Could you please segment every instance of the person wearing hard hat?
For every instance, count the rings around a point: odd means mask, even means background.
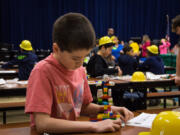
[[[142,71],[147,72],[151,72],[155,74],[164,74],[164,65],[163,60],[159,57],[159,53],[158,48],[156,45],[150,45],[152,46],[148,46],[147,49],[147,58],[143,63],[139,65],[139,70]],[[150,99],[150,104],[148,105],[152,106],[157,105],[161,102],[160,101],[159,99],[152,99],[151,101]],[[151,88],[150,91],[153,92],[157,92],[157,90],[155,88]]]
[[[108,68],[108,65],[105,59],[107,57],[110,55],[111,55],[112,49],[112,48],[114,44],[111,39],[107,36],[103,36],[105,37],[100,38],[99,43],[99,50],[96,55],[92,56],[89,61],[87,67],[87,71],[89,75],[93,77],[102,76],[105,74],[112,75],[116,74],[121,75],[122,75],[122,72],[119,66],[115,68]]]
[[[23,40],[19,46],[21,50],[21,53],[14,59],[3,65],[2,64],[2,68],[8,69],[9,68],[14,65],[18,65],[19,69],[18,76],[20,81],[21,80],[28,80],[30,73],[38,59],[36,55],[32,52],[33,50],[31,43],[29,40]]]
[[[130,45],[133,49],[134,56],[139,56],[140,54],[139,47],[138,43],[133,41],[134,42],[130,43]]]
[[[178,43],[174,46],[177,46],[178,54],[177,53],[176,64],[176,74],[175,81],[176,85],[180,86],[180,38],[179,36],[179,40]],[[172,19],[172,32],[174,32],[178,35],[180,35],[180,15],[177,15],[176,17]]]
[[[163,60],[159,57],[159,53],[158,48],[156,45],[152,45],[148,47],[147,48],[147,58],[141,65],[140,63],[139,69],[142,71],[147,71],[151,72],[155,74],[164,74],[164,65]]]

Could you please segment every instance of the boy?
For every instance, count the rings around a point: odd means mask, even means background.
[[[88,74],[92,77],[103,76],[105,74],[112,75],[117,73],[118,75],[122,75],[122,72],[120,68],[119,67],[113,68],[108,68],[108,64],[106,60],[104,59],[111,55],[112,49],[112,48],[114,44],[111,39],[107,36],[103,36],[105,37],[100,38],[99,43],[99,50],[96,55],[92,56],[89,61],[87,66],[87,70]]]
[[[156,45],[152,45],[148,47],[147,48],[147,58],[139,67],[140,70],[143,71],[147,71],[151,72],[155,74],[164,74],[164,64],[162,60],[158,55],[159,51],[158,53],[158,47]]]
[[[121,121],[119,120],[106,120],[98,122],[87,122],[73,121],[80,115],[90,115],[97,114],[101,110],[101,106],[91,103],[92,99],[92,96],[89,88],[84,69],[82,66],[84,58],[89,54],[95,43],[95,33],[93,28],[91,24],[88,19],[84,16],[78,13],[68,13],[61,17],[56,20],[53,27],[53,53],[44,60],[43,60],[36,65],[31,74],[28,83],[26,102],[26,107],[25,112],[31,114],[31,125],[36,127],[37,131],[41,132],[56,133],[88,132],[113,132],[119,129]],[[112,108],[114,112],[119,112],[124,114],[124,120],[126,121],[134,116],[130,111],[123,107],[112,107]]]
[[[23,40],[19,46],[21,49],[21,53],[14,59],[3,65],[2,64],[2,68],[6,68],[5,69],[9,68],[13,65],[18,65],[19,69],[19,73],[18,74],[19,80],[28,80],[30,73],[38,59],[36,55],[32,51],[33,49],[30,41],[28,40]]]
[[[122,52],[123,46],[124,45],[119,44],[119,41],[117,37],[116,36],[112,36],[114,37],[111,37],[111,39],[115,45],[113,46],[112,50],[112,54],[115,58],[116,63],[117,62],[120,55],[120,52]]]
[[[121,57],[118,58],[118,64],[122,70],[123,75],[132,75],[136,70],[138,64],[137,60],[132,56],[134,55],[133,48],[128,45],[125,45],[123,49],[123,54],[119,56]]]
[[[164,64],[162,60],[158,55],[159,54],[158,49],[159,48],[155,45],[150,45],[152,46],[148,46],[147,49],[147,58],[139,67],[140,71],[147,71],[151,72],[155,74],[164,74]],[[160,100],[158,99],[152,99],[151,101],[150,99],[149,106],[155,106],[159,104],[160,104]],[[151,88],[150,91],[153,92],[157,92],[157,91],[155,88]]]
[[[176,60],[176,72],[175,83],[180,86],[180,48],[179,50],[180,46],[180,37],[179,40],[177,44],[178,48],[178,54]],[[180,35],[180,15],[177,15],[176,17],[172,19],[172,32],[174,32],[178,35]]]

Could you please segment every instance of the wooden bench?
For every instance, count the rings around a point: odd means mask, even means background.
[[[4,112],[3,113],[3,124],[6,124],[6,111],[11,110],[23,109],[25,106],[25,101],[21,101],[19,102],[10,102],[0,103],[0,111]]]
[[[166,108],[166,98],[171,98],[178,97],[179,99],[179,106],[180,104],[180,91],[170,91],[166,92],[157,92],[147,93],[147,99],[153,99],[160,98],[164,98],[164,108]]]

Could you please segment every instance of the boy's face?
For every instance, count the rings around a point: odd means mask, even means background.
[[[65,67],[66,69],[70,70],[74,70],[78,68],[83,65],[84,58],[90,53],[91,49],[87,50],[85,49],[72,51],[72,52],[65,51],[61,51],[57,44],[55,42],[53,45],[53,55],[59,63]]]
[[[133,56],[134,56],[134,53],[132,48],[129,52],[127,52],[128,55]]]
[[[106,57],[110,55],[112,51],[113,46],[107,48],[103,47],[102,46],[102,50],[104,57]]]
[[[119,40],[115,37],[113,40],[115,44],[118,44]]]

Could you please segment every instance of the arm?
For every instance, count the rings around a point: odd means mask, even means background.
[[[180,47],[178,47],[178,54],[176,60],[176,72],[175,83],[180,86]]]
[[[18,60],[16,58],[14,59],[11,61],[10,61],[7,63],[3,65],[2,64],[2,68],[6,68],[4,69],[11,67],[13,65],[14,65],[18,64]]]
[[[97,122],[79,121],[72,121],[60,119],[56,119],[51,117],[47,114],[43,113],[34,113],[35,120],[36,126],[37,131],[43,133],[43,132],[54,133],[60,133],[85,132],[99,132],[97,133],[104,132],[114,132],[117,130],[119,130],[121,121],[119,120],[121,119],[115,120],[106,120]]]

